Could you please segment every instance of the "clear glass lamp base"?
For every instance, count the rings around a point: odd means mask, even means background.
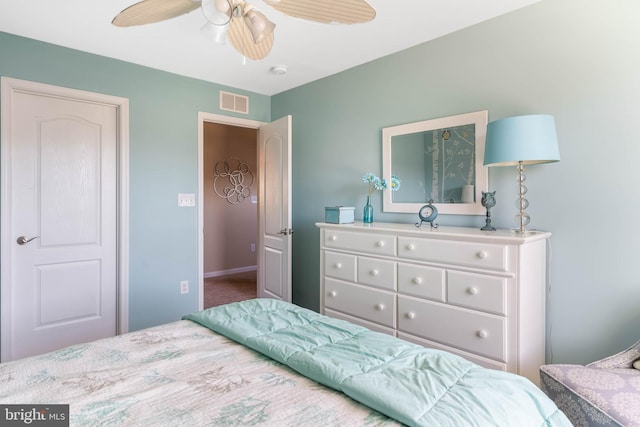
[[[514,231],[518,234],[523,235],[527,233],[526,227],[530,222],[530,215],[524,211],[529,205],[528,200],[524,197],[527,192],[527,188],[524,184],[526,177],[524,173],[524,166],[521,160],[517,166],[518,176],[517,174],[518,192],[518,198],[516,201],[516,208],[520,211],[515,216],[515,222],[517,227]]]

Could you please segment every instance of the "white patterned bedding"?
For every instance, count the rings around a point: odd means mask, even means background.
[[[165,325],[71,347],[57,351],[0,365],[0,404],[70,404],[70,424],[77,426],[271,426],[390,426],[399,424],[338,392],[329,389],[299,375],[288,368],[190,321],[184,320]]]

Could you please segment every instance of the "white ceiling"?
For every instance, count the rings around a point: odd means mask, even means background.
[[[372,22],[351,25],[323,24],[296,19],[283,15],[260,0],[247,0],[276,24],[274,47],[269,55],[261,61],[246,60],[234,50],[229,40],[225,45],[218,45],[204,36],[200,29],[206,21],[200,9],[168,21],[136,27],[120,28],[110,25],[113,17],[137,0],[0,0],[0,31],[5,32],[122,60],[182,75],[267,95],[272,95],[419,44],[463,28],[540,1],[530,0],[367,0],[378,14]],[[284,65],[289,69],[285,75],[277,75],[270,72],[272,66]]]

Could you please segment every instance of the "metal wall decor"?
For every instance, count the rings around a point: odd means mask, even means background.
[[[236,204],[242,202],[251,195],[251,187],[254,182],[254,175],[246,163],[235,157],[231,157],[226,160],[216,162],[214,169],[214,191],[220,197],[226,199],[229,204]]]

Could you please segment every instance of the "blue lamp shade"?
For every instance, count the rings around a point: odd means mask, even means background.
[[[521,160],[524,165],[556,162],[560,160],[554,118],[549,115],[524,115],[497,120],[488,124],[487,128],[484,161],[484,166],[505,166],[518,165]]]

